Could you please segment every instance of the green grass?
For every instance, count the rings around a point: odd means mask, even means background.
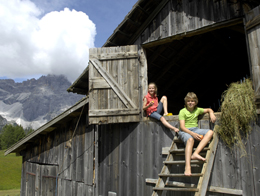
[[[13,190],[0,190],[0,196],[20,196],[20,189],[15,189]]]
[[[0,190],[20,189],[21,177],[22,161],[22,157],[20,156],[16,156],[15,153],[12,153],[6,156],[4,156],[4,150],[0,150]],[[2,196],[1,193],[0,191],[0,196]]]

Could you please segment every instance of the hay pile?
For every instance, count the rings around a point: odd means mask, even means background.
[[[223,141],[232,149],[234,147],[238,147],[241,152],[241,156],[245,156],[247,154],[246,151],[245,146],[242,140],[243,138],[247,138],[249,133],[251,132],[251,128],[250,123],[256,121],[257,117],[255,101],[255,93],[252,87],[252,83],[250,79],[246,79],[243,83],[232,83],[227,90],[223,93],[222,100],[221,110],[220,127],[218,133]]]

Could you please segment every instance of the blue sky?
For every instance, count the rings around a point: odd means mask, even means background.
[[[77,78],[87,65],[88,59],[88,49],[94,47],[102,47],[102,46],[138,0],[41,0],[0,0],[0,79],[11,78],[18,82],[28,79],[40,77],[41,75],[54,74],[63,74],[72,82]]]

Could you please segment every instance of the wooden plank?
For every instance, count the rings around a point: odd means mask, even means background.
[[[138,53],[136,52],[132,52],[132,51],[130,52],[126,52],[110,53],[94,54],[91,53],[89,57],[90,59],[95,58],[96,58],[102,61],[103,60],[114,60],[125,59],[138,58]]]
[[[196,192],[199,190],[196,188],[169,188],[167,187],[163,188],[159,188],[155,187],[154,189],[153,187],[153,190],[162,191],[185,191]]]
[[[163,176],[159,178],[156,184],[156,187],[161,188],[165,186],[166,180],[168,176]],[[169,175],[170,173],[170,167],[169,167],[165,165],[164,165],[161,172],[161,175]],[[172,154],[169,153],[166,159],[166,161],[173,161],[174,159],[172,155]],[[158,195],[160,196],[162,193],[162,191],[153,191],[152,196],[156,196]],[[175,149],[176,147],[176,145],[173,139],[172,145],[171,143],[170,149]]]
[[[182,174],[182,173],[178,174],[157,174],[161,177],[183,177],[187,178],[188,177],[183,174],[185,173]],[[190,176],[189,177],[200,177],[204,175],[201,173],[194,173]]]
[[[208,26],[205,26],[199,29],[195,29],[187,32],[179,32],[176,34],[169,37],[163,38],[157,40],[151,41],[147,41],[142,43],[142,46],[146,48],[152,47],[160,45],[167,43],[187,37],[189,37],[205,33],[211,31],[226,27],[232,26],[237,24],[241,24],[243,21],[244,20],[240,17],[241,18],[236,18],[231,20],[223,21],[216,23],[209,24]],[[184,17],[181,14],[180,18]],[[180,24],[179,21],[178,24]],[[180,14],[179,12],[178,14]]]
[[[260,188],[259,184],[260,174],[259,170],[260,156],[259,158],[260,150],[259,146],[260,126],[260,119],[258,115],[258,122],[256,123],[251,123],[251,125],[253,128],[251,133],[249,137],[251,142],[251,146],[250,144],[251,150],[251,154],[253,178],[255,186],[254,187],[255,191],[255,195],[260,195]]]
[[[138,58],[138,53],[136,52],[132,52],[132,51],[130,52],[120,52],[112,54],[105,53],[107,54],[102,53],[99,58],[98,56],[99,61],[100,60],[116,60],[125,59]]]
[[[88,127],[85,132],[85,137],[84,154],[84,174],[84,182],[89,185],[93,184],[93,172],[94,154],[93,156],[94,150],[94,131],[93,127]]]
[[[243,195],[243,190],[233,189],[218,187],[210,186],[208,189],[208,191],[217,193],[221,193],[233,195]]]
[[[140,58],[140,62],[139,75],[139,91],[140,89],[139,98],[139,108],[140,108],[142,112],[141,117],[145,116],[144,115],[144,111],[142,109],[143,102],[143,98],[146,94],[148,91],[148,76],[147,72],[148,66],[145,52],[142,47],[141,49],[138,50],[138,51]]]
[[[203,165],[202,171],[203,177],[200,178],[198,184],[199,191],[194,195],[197,196],[205,196],[206,194],[209,181],[211,173],[211,172],[213,165],[215,156],[218,143],[218,137],[216,131],[217,133],[217,126],[216,124],[214,131],[213,138],[213,140],[210,144],[210,149],[207,153],[206,157],[207,163]]]
[[[97,110],[93,110],[89,111],[89,117],[106,116],[111,116],[126,115],[130,115],[139,114],[140,112],[140,110],[138,109],[101,109]]]
[[[89,79],[89,84],[91,88],[88,90],[99,89],[105,89],[109,88],[109,89],[111,88],[104,78],[100,77],[93,77]]]
[[[168,0],[162,0],[160,3],[155,9],[149,16],[144,23],[142,23],[141,27],[137,29],[139,30],[132,36],[131,40],[129,40],[128,44],[132,44],[133,43],[137,40],[140,35],[145,29],[153,20],[154,18],[162,9],[168,2]]]
[[[226,194],[235,195],[243,195],[243,190],[234,189],[226,188],[221,187],[209,186],[207,190],[210,192],[222,193]],[[191,184],[180,182],[173,181],[169,181],[165,184],[168,186],[182,187],[185,188],[197,187],[197,185],[195,184]],[[146,179],[146,183],[155,184],[157,184],[156,183],[158,179]]]
[[[246,14],[245,15],[245,19],[244,21],[245,25],[245,29],[250,28],[249,30],[246,30],[247,36],[246,34],[247,42],[247,47],[249,56],[250,72],[255,92],[256,96],[260,96],[260,76],[259,78],[260,72],[260,54],[259,48],[260,42],[260,30],[259,28],[260,6],[258,6]]]
[[[101,152],[100,150],[99,152],[99,131],[100,133],[99,128],[99,126],[97,125],[92,125],[91,124],[90,129],[92,129],[93,132],[94,130],[94,137],[95,141],[94,152],[95,160],[94,165],[95,163],[94,168],[94,180],[93,184],[95,185],[94,188],[93,193],[94,191],[94,195],[98,195],[99,191],[99,185],[98,181],[99,177],[99,166],[100,168],[99,161],[99,156]]]
[[[162,163],[167,164],[185,164],[186,163],[185,160],[178,160],[176,161],[165,161]],[[201,164],[206,163],[204,161],[196,160],[191,160],[191,163],[194,164]]]
[[[115,92],[117,95],[122,101],[127,108],[133,107],[131,108],[137,108],[136,106],[132,101],[124,92],[120,87],[118,83],[113,79],[113,77],[102,68],[101,64],[98,59],[92,60],[90,60],[91,64],[95,67],[108,83]]]
[[[258,15],[256,16],[252,19],[246,22],[245,26],[246,30],[246,31],[250,30],[250,29],[255,27],[259,25],[260,25],[260,15]]]

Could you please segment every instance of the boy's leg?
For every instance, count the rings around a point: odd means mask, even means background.
[[[167,108],[168,104],[167,101],[167,97],[165,96],[163,96],[160,101],[161,102],[163,103],[164,114],[162,115],[167,115],[168,113],[168,109]]]
[[[200,156],[199,154],[201,151],[208,143],[211,139],[213,135],[214,132],[211,130],[209,130],[205,135],[202,140],[201,140],[194,153],[192,154],[191,159],[193,159],[205,161],[206,159]]]
[[[185,169],[184,173],[186,176],[190,176],[192,175],[191,170],[191,166],[190,164],[192,152],[194,143],[194,139],[192,137],[188,139],[186,143],[185,152]]]

